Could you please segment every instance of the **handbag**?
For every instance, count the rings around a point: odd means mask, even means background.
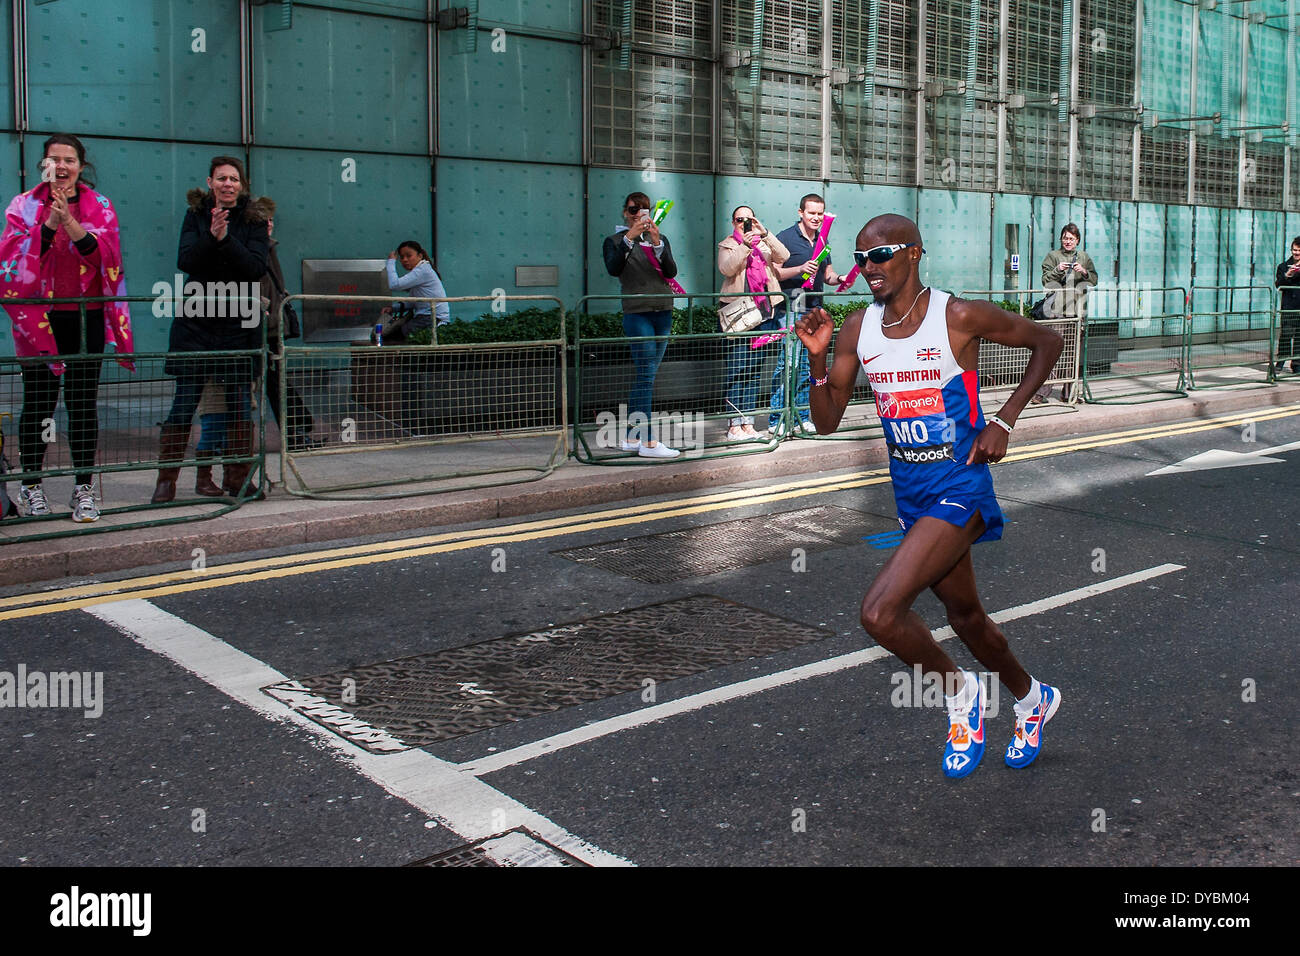
[[[717,313],[721,330],[726,333],[750,331],[763,323],[766,319],[751,295],[744,295],[718,308]]]

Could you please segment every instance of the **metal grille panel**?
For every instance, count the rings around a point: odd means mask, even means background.
[[[528,634],[505,637],[399,660],[385,661],[267,687],[265,692],[371,752],[388,752],[466,736],[493,727],[643,688],[645,679],[662,682],[804,645],[830,636],[830,632],[710,596],[697,596],[597,617]]]
[[[821,154],[821,83],[813,77],[763,70],[758,91],[749,86],[746,73],[731,73],[724,78],[724,110],[722,120],[722,171],[746,175],[809,178],[820,178]]]
[[[679,57],[633,53],[628,70],[617,69],[618,52],[597,54],[594,58],[592,101],[592,137],[593,161],[599,164],[641,168],[648,158],[660,169],[687,171],[708,171],[711,167],[712,136],[710,71],[707,64]]]

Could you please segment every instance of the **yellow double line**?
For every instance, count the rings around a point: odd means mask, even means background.
[[[561,536],[794,499],[864,487],[889,481],[887,467],[843,475],[803,479],[760,488],[720,492],[671,501],[628,506],[600,512],[522,522],[494,529],[474,529],[234,563],[197,570],[185,570],[67,588],[0,599],[0,621],[42,615],[129,599],[145,599],[350,567]],[[1017,448],[1003,460],[1008,463],[1127,443],[1195,433],[1248,422],[1260,422],[1300,415],[1300,404],[1255,414],[1231,414],[1199,421],[1170,424],[1047,442]]]

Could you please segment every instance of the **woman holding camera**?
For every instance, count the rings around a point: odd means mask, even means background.
[[[56,133],[43,143],[42,183],[10,202],[0,248],[0,295],[26,298],[70,298],[125,295],[118,220],[111,202],[88,182],[85,148],[76,136]],[[74,523],[94,522],[101,516],[93,494],[92,472],[98,439],[97,393],[101,369],[100,359],[57,360],[55,356],[104,353],[106,342],[114,342],[122,367],[135,368],[126,356],[133,351],[130,316],[126,302],[90,303],[86,307],[84,337],[78,305],[6,306],[13,321],[14,349],[21,362],[23,404],[18,433],[22,471],[41,471],[47,446],[42,434],[46,422],[53,418],[61,387],[69,423],[68,444],[76,474],[70,505]],[[20,509],[30,517],[51,515],[40,479],[22,482]]]
[[[764,320],[748,331],[774,331],[780,326],[774,315],[775,300],[769,300],[763,293],[781,293],[781,288],[776,269],[789,258],[789,251],[755,216],[750,206],[739,206],[731,214],[732,233],[718,243],[718,268],[723,277],[720,308],[750,295]],[[760,350],[751,348],[750,338],[738,338],[727,342],[727,365],[726,404],[735,416],[730,419],[727,435],[729,441],[755,440],[763,437],[754,428],[752,414],[757,397]]]
[[[1049,252],[1042,261],[1041,274],[1044,288],[1049,291],[1044,306],[1045,314],[1050,318],[1079,319],[1085,323],[1081,343],[1087,335],[1086,316],[1086,299],[1088,289],[1096,285],[1099,277],[1092,259],[1081,247],[1081,233],[1076,223],[1070,222],[1063,227],[1060,236],[1060,248]],[[1043,385],[1030,401],[1035,404],[1043,402],[1051,391],[1051,385]],[[1068,400],[1069,384],[1062,386],[1062,401]]]
[[[603,241],[603,257],[608,274],[618,277],[624,297],[622,301],[624,332],[630,338],[667,337],[671,330],[674,291],[666,282],[677,275],[677,267],[668,241],[650,218],[651,203],[647,194],[636,192],[627,196],[623,204],[624,225]],[[627,402],[628,430],[622,442],[622,450],[635,452],[641,457],[661,459],[676,458],[680,452],[654,439],[650,419],[654,380],[667,346],[667,340],[628,343],[637,375]]]

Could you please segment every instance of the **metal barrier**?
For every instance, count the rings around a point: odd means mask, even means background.
[[[1274,345],[1278,336],[1278,292],[1273,287],[1252,284],[1239,286],[1192,286],[1189,300],[1188,377],[1190,388],[1208,387],[1196,381],[1196,372],[1210,369],[1261,365],[1264,369],[1263,377],[1249,378],[1234,375],[1229,382],[1215,381],[1207,384],[1216,386],[1261,381],[1269,384],[1274,381],[1273,365]]]
[[[282,423],[303,422],[305,429],[282,437],[280,476],[288,493],[304,497],[343,499],[395,498],[532,481],[547,476],[568,453],[565,305],[554,296],[472,296],[424,299],[411,297],[292,295],[284,301],[356,303],[428,302],[431,309],[441,302],[545,302],[558,309],[557,337],[531,341],[463,344],[438,343],[436,325],[431,329],[432,345],[282,346],[270,359],[281,364],[279,399]],[[345,494],[399,485],[421,485],[415,489],[386,493]],[[492,474],[499,480],[480,482],[469,480]],[[367,452],[358,464],[354,452]]]
[[[627,465],[670,460],[643,457],[636,447],[625,449],[625,438],[661,441],[682,452],[680,459],[712,458],[772,451],[780,440],[767,426],[772,415],[787,423],[789,402],[771,403],[777,358],[784,353],[789,370],[793,337],[762,330],[726,334],[718,331],[715,305],[697,306],[699,299],[715,304],[721,292],[672,296],[674,301],[687,300],[686,310],[675,310],[674,323],[678,330],[662,336],[618,336],[622,323],[621,294],[588,295],[579,300],[574,322],[574,454],[578,460],[588,464]],[[727,438],[731,425],[751,418],[758,438]],[[602,328],[588,308],[592,302],[608,302],[614,306]],[[786,302],[784,294],[770,293],[771,300]],[[630,407],[644,401],[650,412]]]
[[[211,518],[232,511],[251,498],[256,476],[263,471],[263,433],[260,415],[243,431],[225,408],[214,412],[192,456],[187,455],[194,421],[174,430],[168,448],[163,448],[159,429],[173,405],[179,382],[188,382],[189,398],[198,406],[206,384],[213,379],[243,384],[231,393],[222,387],[222,397],[249,407],[253,383],[260,383],[265,349],[174,353],[138,352],[120,356],[115,351],[95,352],[87,350],[86,308],[113,301],[153,307],[161,301],[156,295],[69,298],[8,298],[5,305],[77,305],[80,313],[80,352],[49,356],[0,359],[0,419],[3,423],[5,456],[12,469],[3,475],[10,498],[17,498],[22,482],[40,482],[50,503],[51,515],[7,518],[0,527],[0,541],[26,541],[146,527]],[[178,480],[176,501],[157,505],[150,503],[158,468],[215,467],[232,470],[241,487],[218,498],[185,494],[185,483]],[[100,521],[73,524],[62,505],[63,487],[48,487],[45,480],[69,478],[68,491],[78,474],[90,474],[102,504]],[[59,361],[66,363],[62,376],[32,376],[32,372]],[[119,367],[119,358],[134,364],[134,372]],[[145,520],[130,520],[135,513],[151,515]],[[24,459],[41,465],[23,470]],[[57,415],[56,401],[64,406],[64,415]]]
[[[1085,401],[1095,404],[1135,404],[1185,397],[1189,388],[1187,290],[1181,286],[1154,287],[1141,285],[1092,287],[1087,298],[1087,318],[1083,328],[1082,393]]]
[[[1294,375],[1300,372],[1300,311],[1287,310],[1283,309],[1278,312],[1278,325],[1277,348],[1273,360],[1276,364],[1272,367],[1274,378],[1281,374]]]
[[[1016,388],[1022,380],[1030,358],[1029,349],[1011,347],[981,339],[978,360],[979,384],[982,392]],[[1047,387],[1061,386],[1065,402],[1072,404],[1079,399],[1081,337],[1081,320],[1076,317],[1051,317],[1038,323],[1061,334],[1064,344],[1060,357],[1043,385]],[[1047,297],[1056,290],[1027,288],[986,290],[962,290],[959,297],[986,299],[1012,312],[1030,317],[1033,301]]]
[[[856,440],[879,437],[882,433],[874,397],[864,369],[859,368],[853,392],[837,430],[828,436],[801,430],[793,432],[800,438],[823,440]],[[848,314],[856,308],[868,306],[873,300],[869,292],[846,293],[824,292],[818,294],[827,310],[836,318],[836,332],[826,356],[826,366],[828,370],[833,366],[840,328]],[[810,410],[810,404],[797,402],[797,379],[801,370],[806,349],[796,335],[790,334],[790,345],[796,352],[795,360],[786,365],[791,373],[791,382],[787,389],[790,422],[801,421]],[[851,346],[856,350],[856,342]]]

